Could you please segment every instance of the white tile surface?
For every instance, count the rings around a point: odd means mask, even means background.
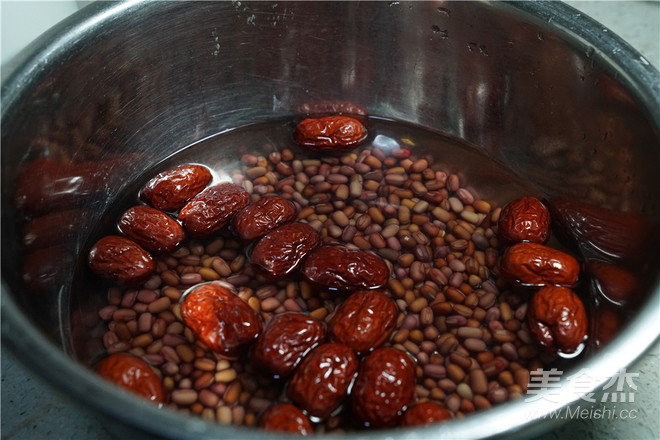
[[[30,373],[5,350],[2,354],[2,440],[60,439],[85,439],[110,440],[116,438],[101,425],[99,419],[83,411],[64,397],[54,393],[41,380]],[[636,383],[639,389],[633,409],[637,409],[636,417],[625,420],[615,419],[596,420],[592,419],[572,420],[562,427],[541,437],[545,440],[570,438],[583,439],[655,439],[660,437],[660,387],[660,344],[656,346],[628,371],[641,373]],[[568,1],[572,6],[594,18],[616,33],[644,55],[651,64],[660,70],[660,3],[653,1]],[[25,45],[48,28],[87,2],[61,1],[32,1],[14,2],[0,1],[2,64],[13,56]]]

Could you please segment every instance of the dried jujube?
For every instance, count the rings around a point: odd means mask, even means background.
[[[262,330],[263,324],[260,316],[244,301],[227,287],[214,282],[194,286],[181,298],[181,315],[184,322],[207,347],[218,353],[229,356],[236,356],[248,344],[256,340]]]
[[[354,292],[339,306],[329,323],[328,328],[330,340],[341,343],[349,347],[359,354],[366,353],[379,346],[388,339],[395,327],[398,314],[398,309],[392,299],[383,292],[376,290]]]
[[[551,232],[551,217],[549,212],[545,205],[539,200],[533,197],[526,196],[509,202],[501,211],[498,223],[498,235],[507,242],[515,243],[528,241],[542,244],[546,242],[550,236]]]
[[[135,356],[124,353],[116,353],[110,355],[102,360],[95,369],[98,374],[122,388],[132,392],[150,401],[161,404],[166,402],[167,398],[167,394],[166,389],[157,375],[146,362]]]
[[[545,286],[534,294],[529,304],[527,315],[527,320],[531,334],[540,345],[548,351],[554,353],[558,352],[569,354],[576,352],[584,342],[587,334],[588,321],[586,311],[581,300],[571,289],[560,286]]]

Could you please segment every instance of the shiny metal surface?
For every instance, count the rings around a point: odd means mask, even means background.
[[[365,107],[371,114],[405,121],[451,134],[474,144],[536,185],[541,194],[573,197],[623,211],[642,213],[659,229],[660,176],[660,74],[626,44],[605,33],[588,18],[557,2],[343,2],[339,3],[287,2],[95,3],[50,31],[25,52],[2,87],[2,339],[27,363],[55,385],[126,427],[173,438],[235,438],[255,435],[243,429],[222,427],[148,405],[108,387],[83,365],[71,359],[86,328],[93,325],[95,299],[72,289],[80,252],[116,194],[152,164],[204,137],[244,124],[298,113],[306,107],[331,102],[350,102]],[[516,402],[440,426],[397,431],[396,438],[530,436],[556,422],[542,416],[579,398],[565,382],[562,402]],[[609,378],[644,352],[660,334],[657,305],[660,300],[659,263],[656,256],[647,262],[651,278],[647,300],[612,344],[575,368],[588,368],[596,376]],[[26,211],[30,217],[66,211],[73,226],[59,230],[67,239],[33,252],[20,238]],[[54,169],[34,161],[43,157],[77,166]],[[36,166],[27,184],[19,179],[26,166]],[[36,270],[26,279],[26,262],[34,262]],[[647,252],[657,248],[657,237],[649,237]],[[354,437],[383,437],[381,433],[356,433]]]

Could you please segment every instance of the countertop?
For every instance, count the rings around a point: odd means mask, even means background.
[[[3,440],[66,439],[115,440],[115,436],[105,428],[97,417],[84,411],[66,397],[50,389],[48,385],[23,367],[9,351],[3,349],[1,367],[2,375],[1,436]],[[621,412],[607,413],[598,418],[593,415],[563,414],[568,420],[563,426],[540,437],[539,440],[563,439],[568,437],[582,439],[660,439],[660,342],[654,347],[628,369],[629,373],[640,374],[634,378],[634,402],[620,403],[619,408],[626,408],[625,419]],[[636,48],[651,64],[660,69],[660,1],[569,1],[568,3],[582,12],[594,18]],[[0,6],[2,21],[2,64],[6,62],[25,45],[49,27],[89,2],[84,1],[18,2],[1,1]]]

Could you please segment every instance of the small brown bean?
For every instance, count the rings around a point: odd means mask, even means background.
[[[188,406],[196,402],[198,397],[197,391],[190,389],[176,389],[171,392],[170,397],[172,401],[178,405],[184,406]]]
[[[164,311],[169,309],[171,304],[170,298],[164,296],[150,303],[148,307],[148,311],[153,314],[157,314]]]
[[[465,339],[463,343],[466,349],[467,349],[472,352],[481,352],[486,350],[487,346],[485,342],[481,339],[479,339],[470,337]]]

